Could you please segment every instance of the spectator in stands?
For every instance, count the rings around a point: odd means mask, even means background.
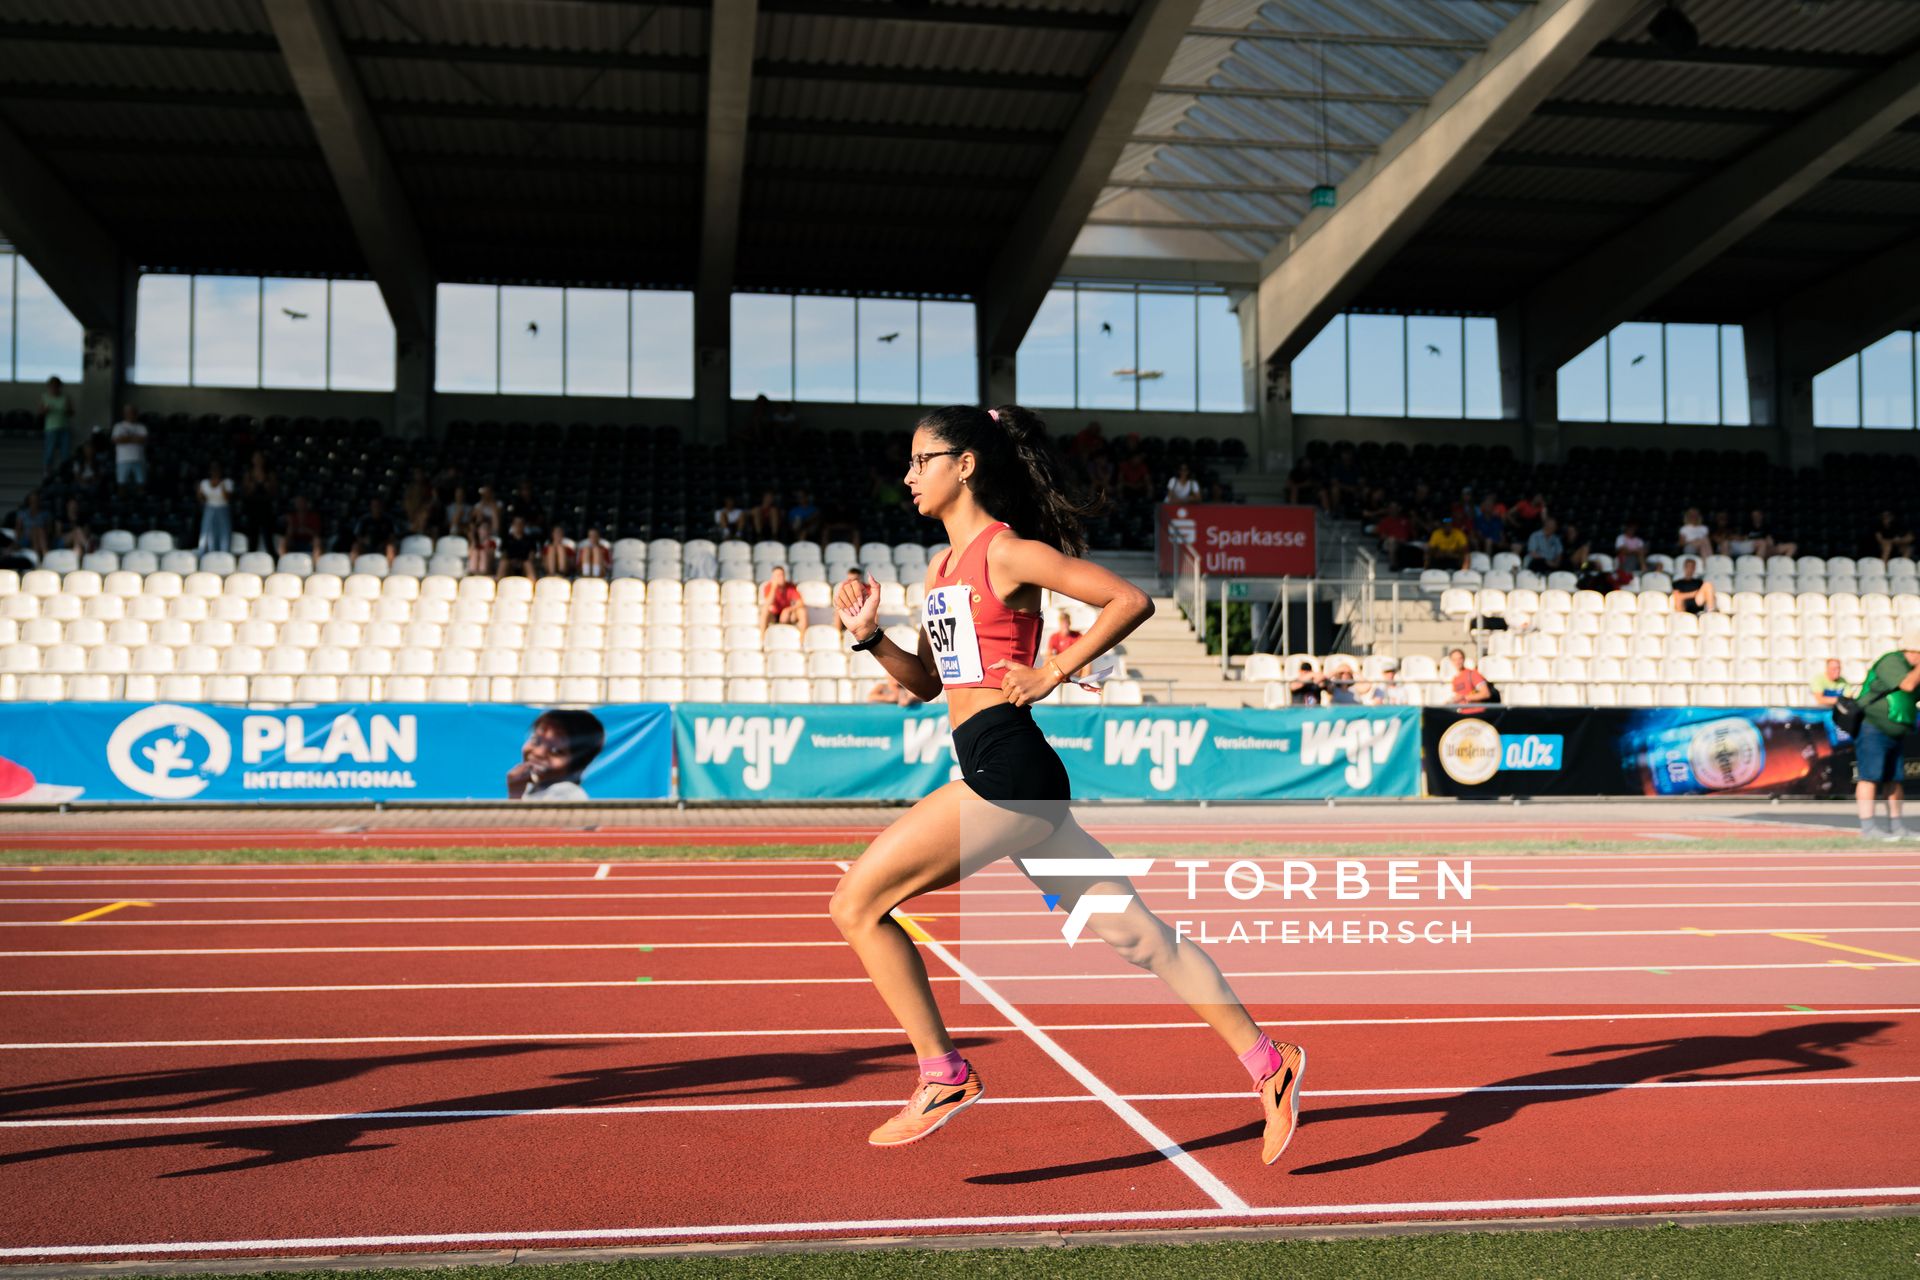
[[[111,438],[115,450],[116,484],[121,488],[144,488],[147,483],[148,430],[138,417],[136,406],[130,403],[124,406],[121,421],[115,425]]]
[[[1575,569],[1583,568],[1592,555],[1591,539],[1575,524],[1569,520],[1559,532],[1565,551],[1564,561],[1566,565]]]
[[[66,501],[63,518],[58,522],[57,537],[62,546],[83,556],[93,549],[92,533],[79,498],[70,496]]]
[[[784,519],[775,490],[764,490],[760,503],[746,513],[746,529],[754,539],[778,539],[783,532]]]
[[[505,535],[498,540],[498,557],[495,573],[496,579],[512,574],[538,579],[537,540],[529,531],[525,517],[515,514]]]
[[[1690,556],[1683,559],[1680,576],[1672,582],[1671,598],[1674,611],[1696,614],[1711,611],[1716,607],[1716,593],[1713,583],[1700,577],[1698,560]]]
[[[1116,477],[1119,494],[1122,499],[1146,499],[1152,496],[1152,479],[1151,470],[1141,451],[1135,450],[1128,453],[1117,469]]]
[[[1493,493],[1487,492],[1473,511],[1471,529],[1473,540],[1479,549],[1491,555],[1505,550],[1508,545],[1506,534],[1506,511]]]
[[[1323,687],[1319,677],[1310,661],[1302,660],[1293,679],[1288,684],[1290,706],[1320,706]]]
[[[1622,532],[1616,537],[1614,547],[1614,561],[1617,569],[1637,572],[1645,569],[1646,543],[1640,536],[1636,522],[1628,521],[1623,524]]]
[[[1057,626],[1049,640],[1047,649],[1049,656],[1056,657],[1080,639],[1082,634],[1072,626],[1070,615],[1067,610],[1061,609],[1057,616]],[[1088,668],[1084,665],[1071,674],[1077,676],[1082,675]]]
[[[1165,496],[1166,502],[1193,502],[1198,500],[1202,489],[1199,483],[1193,476],[1189,465],[1183,462],[1179,464],[1176,474],[1168,481]]]
[[[43,558],[51,547],[52,529],[52,513],[43,508],[41,492],[37,489],[29,492],[16,514],[15,521],[16,541],[19,547],[34,552],[36,557]]]
[[[1899,518],[1890,510],[1882,510],[1870,533],[1866,554],[1886,559],[1913,556],[1916,537],[1910,523]]]
[[[271,545],[279,522],[278,511],[279,490],[277,477],[268,466],[265,454],[256,450],[252,455],[248,471],[242,479],[238,506],[241,530],[245,533],[250,548],[258,549]]]
[[[577,571],[581,578],[606,578],[610,572],[611,562],[611,546],[604,538],[599,527],[591,527],[586,538],[579,543],[576,549]]]
[[[1474,668],[1467,665],[1464,650],[1454,648],[1447,656],[1451,673],[1449,678],[1452,703],[1456,705],[1478,704],[1493,701],[1492,689],[1488,681]]]
[[[455,485],[452,500],[444,507],[445,527],[449,534],[457,536],[467,536],[473,520],[473,504],[469,501],[467,491],[464,485]]]
[[[1528,568],[1536,573],[1547,574],[1561,569],[1565,562],[1565,547],[1558,531],[1558,524],[1551,515],[1543,518],[1539,528],[1528,537],[1525,550]]]
[[[277,540],[277,554],[284,555],[290,552],[301,552],[317,558],[324,550],[324,529],[321,514],[313,509],[309,498],[304,494],[297,494],[293,500],[293,508],[282,522],[282,530]]]
[[[1838,658],[1829,658],[1825,662],[1821,673],[1809,682],[1814,707],[1832,708],[1838,700],[1849,692],[1849,687],[1843,676],[1843,664]]]
[[[543,573],[548,576],[566,577],[572,572],[574,558],[574,544],[566,536],[563,526],[557,524],[551,527],[549,538],[541,550],[541,565]]]
[[[720,506],[714,510],[712,536],[717,542],[740,538],[745,527],[745,510],[739,506],[734,494],[727,494],[723,498]]]
[[[1328,705],[1358,705],[1360,700],[1355,691],[1355,673],[1350,663],[1343,660],[1334,663],[1323,681],[1323,687]]]
[[[1103,444],[1086,459],[1086,483],[1090,491],[1097,494],[1105,494],[1112,489],[1114,478],[1114,467],[1109,450]]]
[[[70,425],[75,412],[72,398],[65,392],[61,378],[56,376],[48,379],[36,411],[42,422],[43,447],[43,473],[52,474],[66,459],[71,448]]]
[[[859,586],[863,583],[863,573],[859,567],[849,565],[842,581]],[[833,610],[834,622],[837,634],[845,630],[845,625],[839,615],[839,609]]]
[[[1397,569],[1413,567],[1414,550],[1411,544],[1413,536],[1412,525],[1397,502],[1387,502],[1385,514],[1375,522],[1374,533],[1380,538],[1380,545],[1390,568]]]
[[[1384,706],[1403,705],[1418,705],[1418,691],[1415,687],[1400,684],[1398,680],[1399,660],[1390,658],[1381,663],[1381,678],[1366,691],[1366,702],[1370,705]]]
[[[499,549],[499,541],[495,534],[494,525],[490,520],[480,519],[474,523],[469,540],[467,571],[469,575],[482,576],[496,576],[496,559]]]
[[[201,534],[198,546],[199,552],[230,550],[232,526],[232,502],[234,487],[232,480],[226,477],[221,462],[214,460],[209,463],[208,475],[197,484],[196,497],[202,508]]]
[[[1072,438],[1065,451],[1068,456],[1083,463],[1104,446],[1103,428],[1097,420],[1089,420],[1087,424]]]
[[[1513,545],[1523,546],[1526,540],[1540,525],[1546,516],[1547,506],[1545,494],[1537,493],[1517,501],[1508,509],[1509,539]]]
[[[795,504],[787,513],[788,529],[792,540],[815,540],[821,529],[821,512],[807,489],[796,490]]]
[[[1446,516],[1435,526],[1427,541],[1424,567],[1458,570],[1464,566],[1468,551],[1469,540],[1465,532],[1456,527],[1451,516]]]
[[[1678,554],[1704,557],[1714,553],[1709,529],[1705,524],[1700,510],[1696,507],[1689,507],[1683,514],[1683,521],[1678,531],[1676,549]]]
[[[808,623],[808,613],[797,584],[788,581],[787,572],[784,566],[776,565],[772,568],[769,581],[760,586],[759,626],[763,642],[767,628],[777,622],[798,626],[803,635]]]
[[[478,491],[479,497],[472,507],[471,518],[474,522],[486,521],[495,532],[505,527],[505,516],[503,508],[490,485],[481,485]]]
[[[402,511],[408,533],[419,535],[426,534],[433,520],[436,495],[425,469],[421,467],[415,467],[408,485],[402,496]]]
[[[876,680],[869,688],[865,700],[869,703],[888,703],[898,706],[912,705],[916,700],[914,696],[895,680],[890,673]]]
[[[366,513],[354,524],[352,544],[349,554],[356,559],[363,554],[382,554],[391,562],[397,551],[398,530],[382,499],[376,496],[370,499]]]
[[[1861,837],[1897,840],[1909,835],[1903,823],[1903,743],[1914,726],[1915,691],[1920,689],[1920,631],[1907,631],[1900,636],[1897,649],[1881,656],[1870,669],[1861,703],[1865,714],[1854,744],[1857,774],[1856,797]],[[1884,788],[1889,820],[1885,834],[1876,833],[1874,826],[1875,800]]]
[[[1751,554],[1765,558],[1777,555],[1793,557],[1797,555],[1798,547],[1796,543],[1776,536],[1769,531],[1769,524],[1762,510],[1755,509],[1750,512],[1747,532],[1744,539],[1751,547]]]
[[[525,520],[527,529],[535,528],[544,523],[544,511],[533,493],[530,481],[523,479],[516,488],[506,507],[509,518],[517,517]]]

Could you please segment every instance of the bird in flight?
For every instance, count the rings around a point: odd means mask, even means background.
[[[1630,362],[1630,366],[1637,366],[1644,362],[1647,357],[1645,353],[1634,356]]]
[[[309,318],[309,313],[295,310],[291,308],[282,306],[281,310],[292,321],[302,321]]]
[[[1437,357],[1442,354],[1441,350],[1437,345],[1428,343],[1425,349],[1429,355]]]
[[[1102,322],[1101,327],[1102,335],[1111,336],[1113,330],[1110,322]]]
[[[882,343],[893,343],[901,334],[897,331],[895,332],[877,336],[877,340]]]
[[[530,321],[527,326],[527,331],[529,334],[537,337],[539,333],[539,327],[536,321]]]

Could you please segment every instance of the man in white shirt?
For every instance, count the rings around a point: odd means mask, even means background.
[[[136,408],[132,403],[123,407],[123,418],[114,427],[111,437],[115,452],[116,482],[122,489],[130,486],[144,488],[147,483],[147,451],[148,431],[144,424],[139,421]]]

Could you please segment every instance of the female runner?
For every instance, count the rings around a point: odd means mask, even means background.
[[[1080,520],[1091,508],[1070,496],[1043,421],[1025,408],[952,406],[929,413],[916,427],[906,482],[918,513],[943,521],[951,549],[929,564],[923,621],[916,653],[894,645],[877,625],[880,586],[851,580],[839,584],[834,604],[857,649],[870,650],[899,684],[926,701],[945,691],[962,780],[942,785],[879,836],[840,881],[830,903],[831,915],[907,1035],[919,1057],[920,1083],[903,1110],[870,1134],[873,1146],[898,1146],[925,1138],[983,1095],[981,1076],[956,1050],[939,1012],[919,952],[891,911],[917,895],[949,887],[999,857],[1046,841],[1046,855],[1111,856],[1069,814],[1070,779],[1029,709],[1077,670],[1116,645],[1154,611],[1150,599],[1125,579],[1078,557],[1087,547]],[[1123,913],[1094,913],[1087,926],[1130,962],[1157,975],[1224,1039],[1256,1083],[1266,1118],[1261,1161],[1277,1160],[1296,1129],[1304,1050],[1274,1042],[1254,1023],[1209,958],[1192,941],[1180,939],[1135,896]],[[1101,607],[1099,617],[1081,638],[1036,670],[1043,588]],[[1068,910],[1085,892],[1132,893],[1131,883],[1118,875],[1094,880],[1035,879]]]

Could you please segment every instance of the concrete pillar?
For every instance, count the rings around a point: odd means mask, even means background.
[[[435,343],[430,339],[422,340],[396,339],[395,390],[392,430],[398,436],[409,439],[431,438],[437,434],[432,402],[435,368]]]
[[[126,382],[122,356],[123,349],[130,346],[116,329],[89,329],[83,335],[82,385],[74,389],[76,417],[71,429],[72,447],[76,452],[96,425],[110,431],[117,420]]]
[[[1018,403],[1017,358],[1013,355],[995,355],[985,354],[979,359],[980,395],[981,404],[988,407]]]
[[[1502,310],[1495,319],[1500,367],[1503,415],[1517,420],[1521,426],[1523,459],[1536,463],[1553,463],[1562,460],[1563,446],[1557,399],[1557,367],[1543,361],[1529,324],[1527,310],[1523,302]]]
[[[717,323],[718,332],[702,325],[700,319],[696,318],[694,434],[691,442],[722,444],[727,440],[731,392],[728,318],[723,316]]]

